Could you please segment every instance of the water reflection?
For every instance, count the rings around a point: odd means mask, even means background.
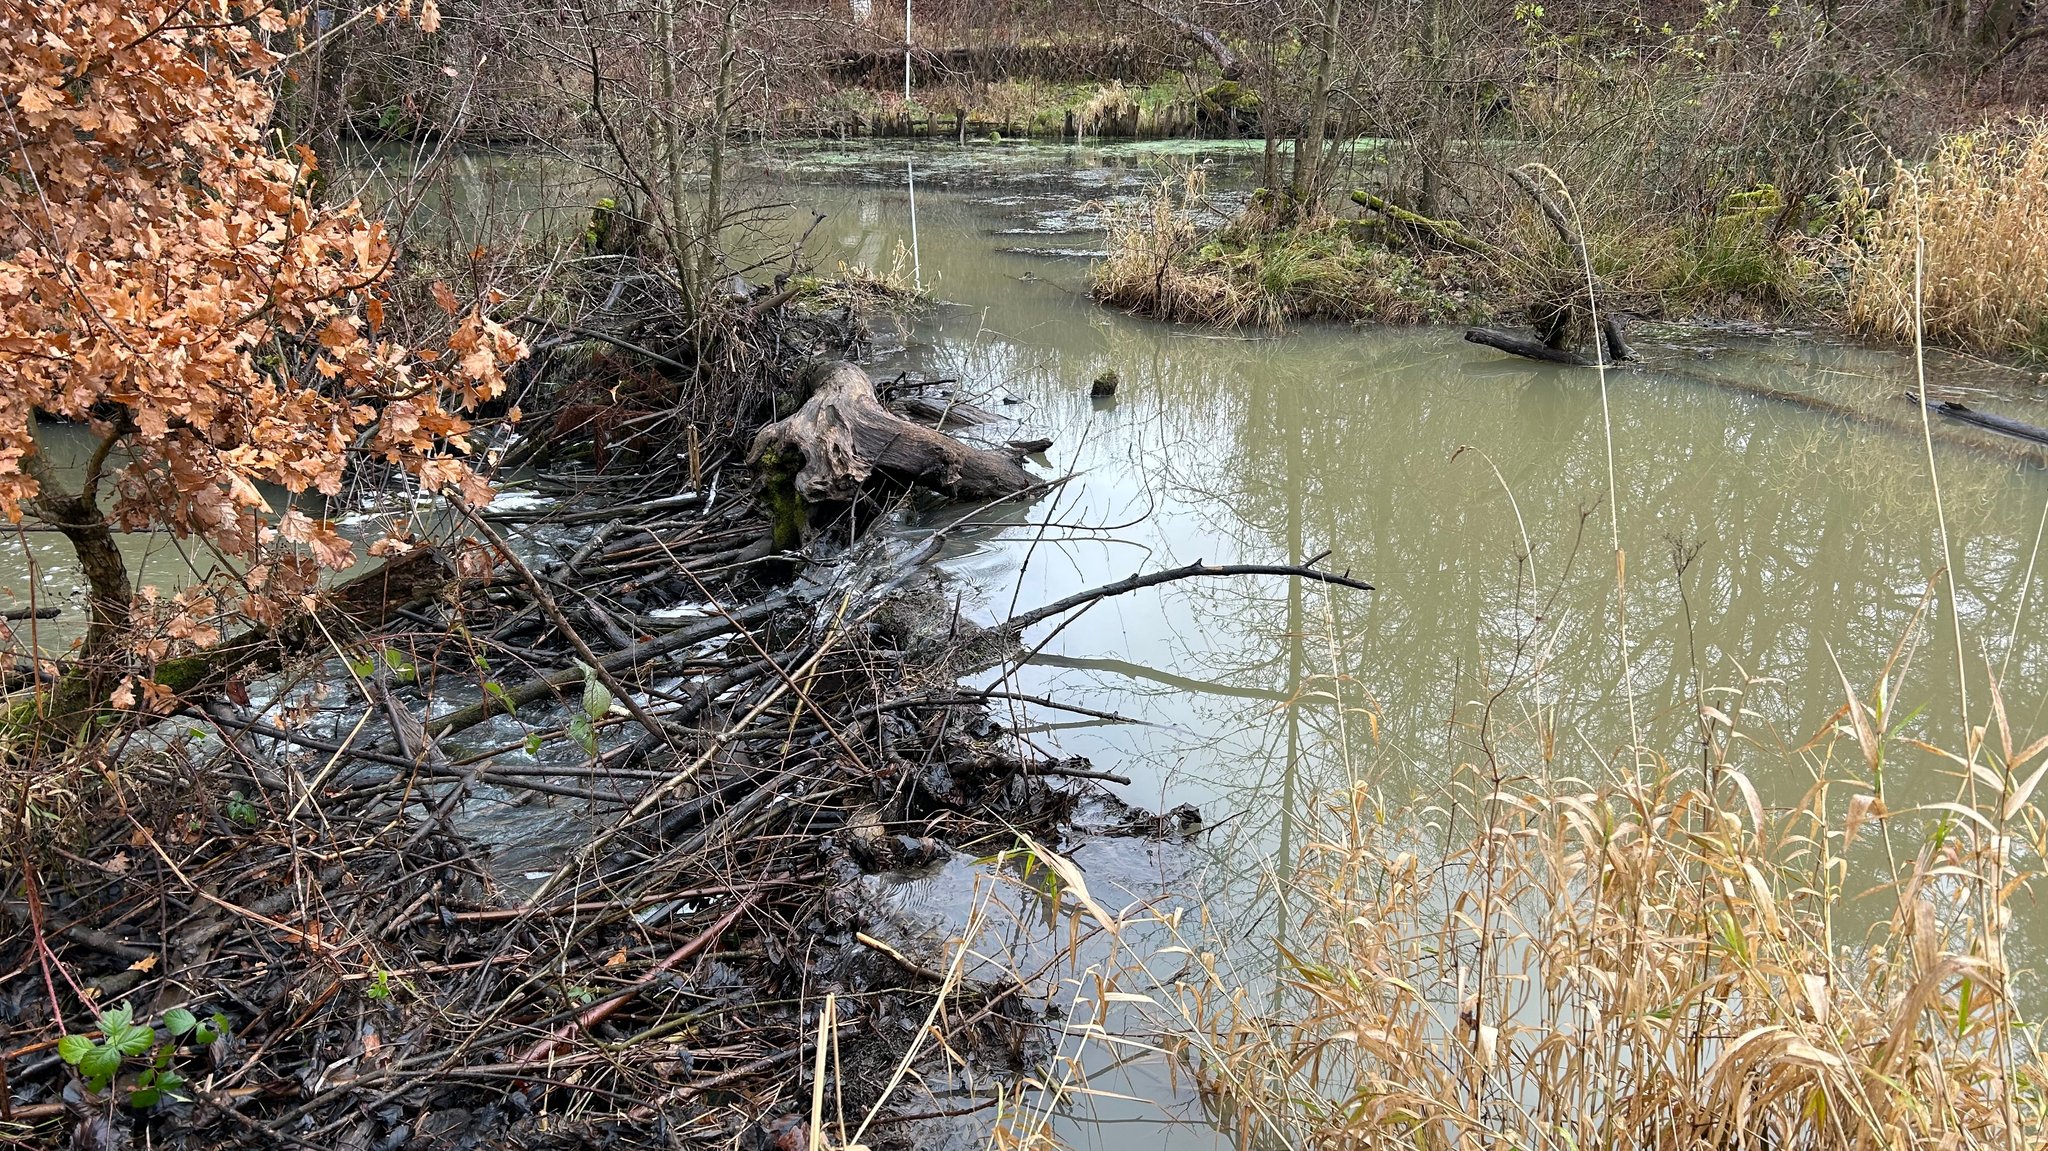
[[[1038,524],[947,563],[986,619],[1144,570],[1196,560],[1283,562],[1321,553],[1381,588],[1370,597],[1270,579],[1183,583],[1096,605],[1011,678],[1016,688],[1142,718],[1154,726],[1033,728],[1035,740],[1132,777],[1136,802],[1198,802],[1218,827],[1202,844],[1211,909],[1237,915],[1236,935],[1267,948],[1283,915],[1271,895],[1309,836],[1307,821],[1332,788],[1366,777],[1393,803],[1442,802],[1457,766],[1494,757],[1506,772],[1601,780],[1631,769],[1631,703],[1648,752],[1681,769],[1703,763],[1698,704],[1708,698],[1741,725],[1734,755],[1769,804],[1791,804],[1813,784],[1813,768],[1794,754],[1841,706],[1842,674],[1866,691],[1900,643],[1913,653],[1902,709],[1924,708],[1910,732],[1948,747],[1960,744],[1949,608],[1922,604],[1942,565],[1924,449],[1901,395],[1911,376],[1901,356],[1799,338],[1695,331],[1642,340],[1655,366],[1609,376],[1619,527],[1627,562],[1627,660],[1621,648],[1599,379],[1584,372],[1504,361],[1445,332],[1303,331],[1277,341],[1181,331],[1102,312],[1081,298],[1086,262],[990,251],[1027,208],[935,182],[919,189],[924,266],[948,302],[886,366],[957,379],[968,394],[1024,399],[1023,427],[1058,437],[1052,460],[1080,478],[1032,511]],[[2018,611],[2039,571],[2033,555],[2047,495],[2038,472],[1942,438],[1936,450],[1953,538],[1973,700],[1986,700],[1985,660],[2003,664],[2006,701],[2022,733],[2042,731],[2044,628]],[[1957,780],[1929,756],[1892,781],[1895,804],[1951,798]],[[1124,380],[1113,408],[1091,405],[1086,383],[1112,366]],[[1845,418],[1753,394],[1759,389],[1813,397],[1864,416]],[[862,230],[863,244],[891,244],[895,221],[885,207]],[[1986,391],[1948,362],[1936,366],[1941,386]],[[1998,400],[2023,419],[2038,401],[2007,387]]]
[[[1315,675],[1343,677],[1373,709],[1382,738],[1349,750],[1382,763],[1423,759],[1465,705],[1518,676],[1571,740],[1540,750],[1560,771],[1599,777],[1627,741],[1627,696],[1633,694],[1651,746],[1670,753],[1691,725],[1694,668],[1706,685],[1750,685],[1759,714],[1802,733],[1840,703],[1836,658],[1854,682],[1868,683],[1903,635],[1940,565],[1926,471],[1910,440],[1649,373],[1619,374],[1611,383],[1621,530],[1629,556],[1630,674],[1625,677],[1614,622],[1615,575],[1605,533],[1607,480],[1596,381],[1546,369],[1474,376],[1459,369],[1476,354],[1442,333],[1302,334],[1280,343],[1214,343],[1117,321],[1104,351],[1040,342],[1021,300],[1036,286],[1010,290],[1006,331],[981,328],[963,340],[941,322],[913,356],[928,370],[1000,386],[1038,401],[1037,422],[1066,432],[1084,479],[1060,519],[1112,523],[1145,506],[1154,513],[1129,535],[1152,566],[1198,559],[1276,562],[1322,551],[1381,586],[1376,596],[1320,595],[1305,617],[1298,592],[1275,580],[1176,585],[1146,605],[1103,604],[1122,634],[1106,637],[1104,623],[1066,631],[1049,650],[1058,657],[1144,663],[1187,679],[1294,696],[1288,663],[1301,655],[1276,639],[1314,632]],[[1951,450],[1941,458],[1959,556],[1964,630],[2002,660],[2012,633],[2009,693],[2038,715],[2042,631],[2014,620],[2042,507],[2035,475]],[[1070,540],[1024,563],[998,552],[962,569],[993,593],[1020,577],[1023,603],[1053,598],[1138,565],[1099,540]],[[1180,703],[1179,726],[1206,731],[1259,718],[1213,692]],[[1093,413],[1074,398],[1080,382],[1113,363],[1126,379],[1122,407]],[[1251,764],[1229,755],[1217,765],[1161,773],[1162,783],[1230,788]],[[1931,658],[1918,663],[1913,703],[1952,698],[1954,670]],[[1047,674],[1032,690],[1060,687],[1147,696],[1110,678]],[[1825,359],[1868,377],[1895,366],[1879,354],[1834,348]],[[1759,346],[1750,359],[1756,375],[1793,377],[1802,368]],[[1944,634],[1949,625],[1937,609],[1915,635]],[[1680,576],[1672,552],[1694,556]]]

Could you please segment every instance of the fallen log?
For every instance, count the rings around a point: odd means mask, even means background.
[[[1553,347],[1535,336],[1499,329],[1476,328],[1465,331],[1464,340],[1538,361],[1574,366],[1601,366],[1599,362],[1577,351]],[[1606,366],[1635,358],[1633,350],[1625,341],[1618,318],[1610,315],[1602,317],[1601,328],[1607,355]]]
[[[762,476],[770,505],[775,545],[784,551],[798,544],[807,504],[845,502],[853,499],[864,483],[879,475],[904,484],[922,486],[962,500],[995,500],[1013,496],[1041,482],[1021,465],[1022,453],[974,447],[891,412],[882,404],[868,375],[854,364],[838,361],[817,364],[804,374],[809,397],[798,412],[758,431],[746,460]]]
[[[1140,0],[1139,6],[1177,32],[1201,45],[1218,64],[1223,81],[1236,82],[1243,78],[1245,67],[1243,58],[1223,35],[1168,10]]]
[[[409,606],[430,600],[454,577],[452,571],[437,549],[418,548],[323,591],[316,612],[296,614],[274,627],[258,625],[200,653],[157,662],[150,677],[181,695],[205,694],[219,689],[231,677],[243,671],[276,669],[285,654],[317,647],[329,636],[377,632]]]
[[[1563,244],[1585,260],[1588,249],[1585,240],[1571,219],[1525,167],[1511,167],[1505,170],[1510,179],[1533,201]]]
[[[1412,229],[1432,234],[1448,243],[1476,254],[1492,256],[1498,254],[1493,246],[1469,234],[1455,221],[1435,219],[1403,208],[1361,189],[1354,189],[1348,196],[1354,203]]]
[[[2048,428],[1976,410],[1958,402],[1924,400],[1927,410],[1941,416],[2001,434],[2039,444],[2048,444]],[[1923,402],[1922,395],[1909,391],[1905,397],[1911,402]]]
[[[1466,341],[1490,347],[1529,359],[1572,366],[1597,366],[1594,360],[1576,351],[1552,347],[1534,336],[1499,329],[1473,328],[1466,331],[1463,337]]]
[[[772,468],[798,458],[802,463],[793,473],[797,493],[808,500],[841,502],[851,499],[863,483],[876,473],[969,500],[999,499],[1036,486],[1039,482],[1011,452],[974,447],[897,415],[882,405],[867,374],[856,365],[840,361],[820,365],[807,372],[809,398],[797,413],[763,428],[756,436],[747,458],[750,465]]]
[[[1542,308],[1533,309],[1542,341],[1532,341],[1515,334],[1492,329],[1469,330],[1466,339],[1531,359],[1577,366],[1600,366],[1602,355],[1607,365],[1635,358],[1623,335],[1619,317],[1610,312],[1599,316],[1598,326],[1579,322],[1597,311],[1593,297],[1596,287],[1591,281],[1589,245],[1572,218],[1537,180],[1534,173],[1548,171],[1536,165],[1508,168],[1506,174],[1534,203],[1554,231],[1560,243],[1573,252],[1587,269],[1587,280],[1575,282],[1570,292]],[[1576,341],[1597,344],[1591,357],[1564,349],[1566,344]]]
[[[951,400],[942,401],[923,396],[910,396],[900,400],[899,405],[906,415],[919,422],[942,430],[949,426],[971,427],[998,421],[1000,417],[975,405]]]

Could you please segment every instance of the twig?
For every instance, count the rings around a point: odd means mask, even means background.
[[[775,596],[686,627],[610,655],[592,665],[613,672],[630,668],[715,637],[771,615],[786,606],[787,597]],[[428,725],[437,738],[471,727],[495,714],[504,713],[582,680],[582,670],[572,668],[507,689],[502,696],[488,696],[471,706],[440,716]]]
[[[614,697],[647,732],[673,747],[665,728],[639,704],[582,638],[538,579],[498,532],[465,503],[457,501],[452,504],[481,533],[519,577],[549,619],[582,658],[586,666],[604,685]]]
[[[587,1008],[571,1022],[532,1047],[515,1062],[515,1067],[538,1065],[563,1051],[579,1031],[586,1031],[615,1013],[666,972],[710,945],[743,914],[755,906],[763,896],[757,891],[743,897],[723,916],[710,927],[677,950],[655,963],[635,982]]]
[[[1099,600],[1182,579],[1207,576],[1268,575],[1297,577],[1362,591],[1374,591],[1372,585],[1346,575],[1319,571],[1305,565],[1244,564],[1208,565],[1200,560],[1182,567],[1149,574],[1135,574],[1127,578],[1070,596],[1050,604],[1014,617],[1000,625],[1001,630],[1016,634],[1035,624]]]
[[[510,323],[533,323],[605,343],[644,357],[663,366],[684,372],[692,371],[688,365],[634,343],[598,330],[576,326],[529,313],[513,319]]]

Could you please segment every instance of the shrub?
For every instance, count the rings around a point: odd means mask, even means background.
[[[337,495],[352,455],[372,455],[468,500],[487,501],[491,490],[469,463],[465,410],[502,392],[504,369],[525,352],[513,334],[435,284],[452,330],[443,348],[413,352],[384,322],[394,254],[386,234],[353,204],[331,207],[314,202],[311,153],[284,154],[270,130],[277,60],[263,41],[288,29],[287,17],[269,4],[227,5],[195,24],[181,3],[87,0],[56,6],[0,0],[0,34],[13,48],[0,63],[19,131],[0,171],[0,316],[0,516],[17,521],[26,511],[54,525],[72,542],[93,595],[81,677],[67,678],[60,716],[104,698],[121,667],[132,589],[112,531],[170,530],[240,562],[245,611],[262,619],[310,585],[316,566],[346,567],[354,551],[332,526],[293,507],[273,508],[258,485]],[[38,419],[50,416],[90,423],[101,441],[80,481],[60,475],[39,450]],[[419,18],[429,31],[438,17],[428,3]]]

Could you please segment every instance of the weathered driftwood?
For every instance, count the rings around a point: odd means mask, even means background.
[[[949,426],[971,427],[998,421],[1001,417],[975,405],[950,399],[936,399],[925,396],[912,395],[898,401],[900,408],[908,417],[933,427],[943,429]]]
[[[893,413],[882,405],[867,374],[855,365],[841,361],[816,365],[805,374],[810,397],[796,414],[762,428],[753,441],[747,461],[766,477],[771,494],[787,483],[801,500],[812,503],[848,502],[869,479],[878,476],[925,487],[963,500],[1003,499],[1035,486],[1041,482],[1021,465],[1021,453],[974,447]]]

